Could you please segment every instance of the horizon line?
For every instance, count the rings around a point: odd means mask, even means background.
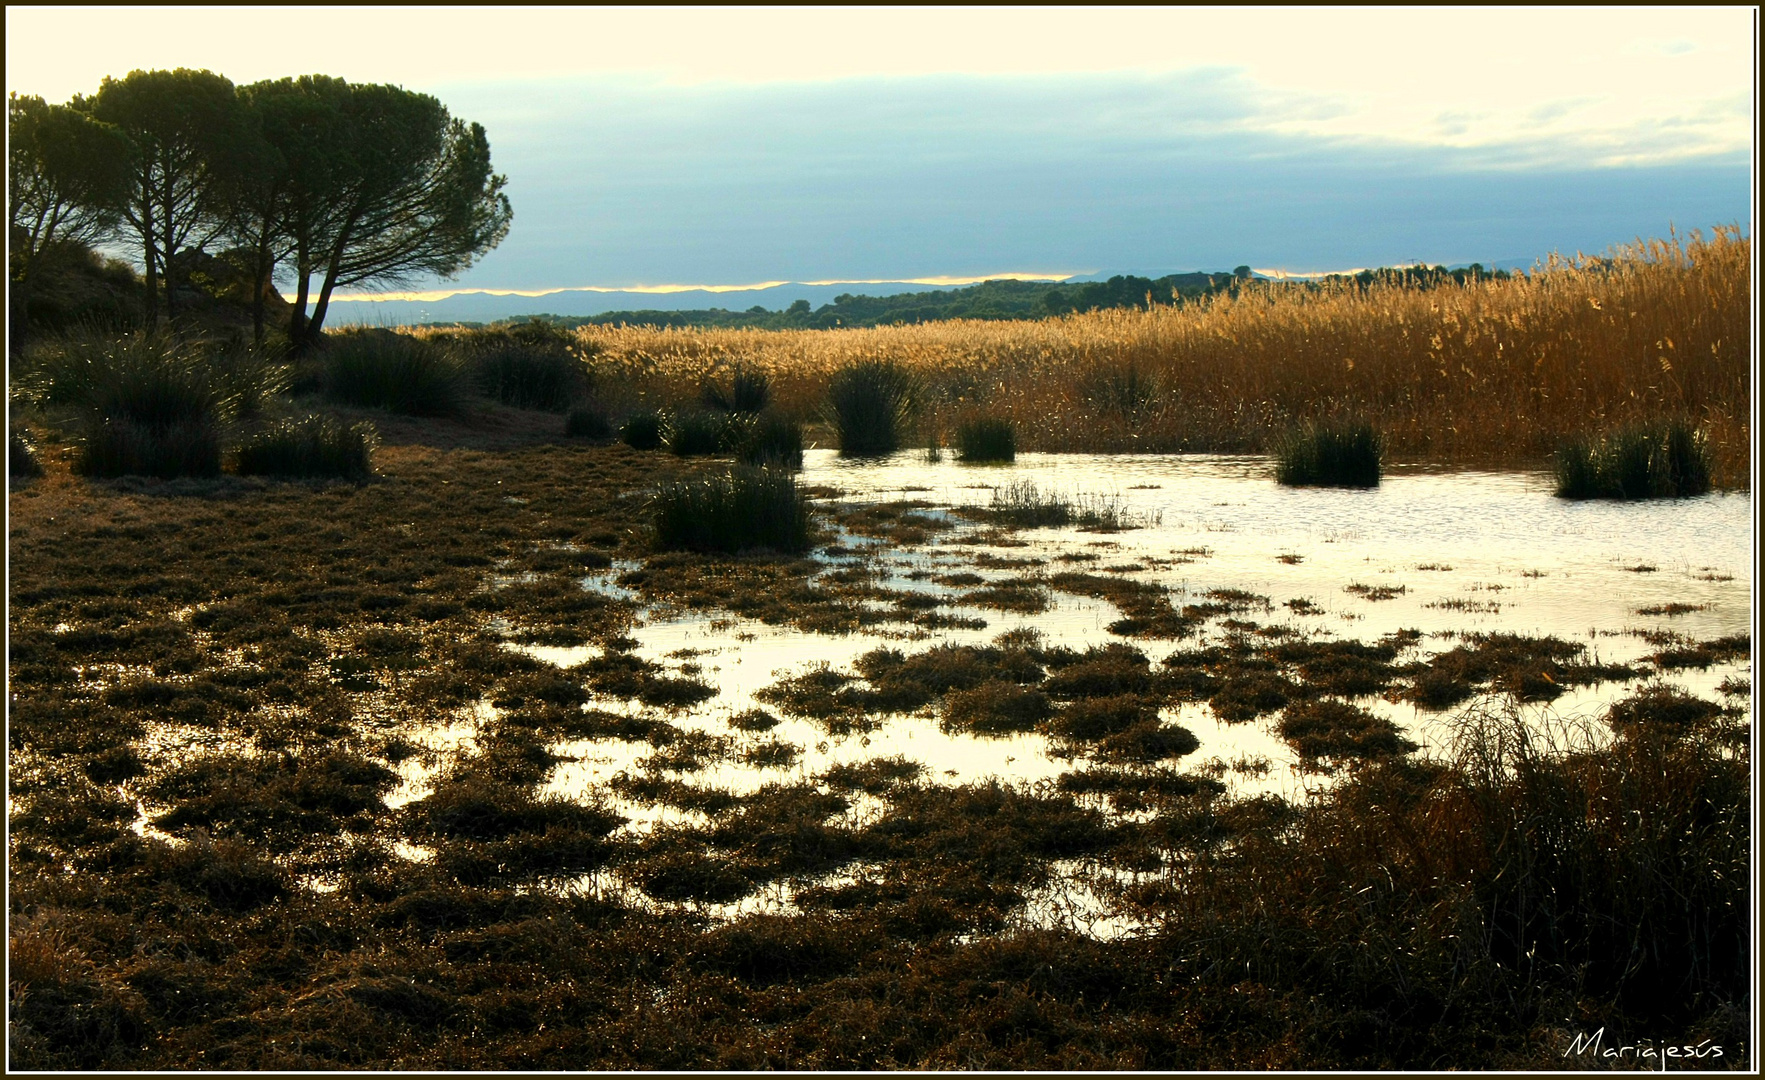
[[[1061,281],[1095,272],[1083,270],[1059,273],[1010,272],[982,275],[940,275],[921,277],[876,279],[778,280],[732,285],[676,284],[620,286],[565,286],[532,290],[488,287],[380,292],[335,293],[330,302],[377,302],[394,301],[433,302],[461,295],[513,296],[535,298],[566,293],[626,293],[660,295],[699,291],[713,293],[758,291],[792,285],[815,286],[895,284],[954,286],[977,284],[990,280]],[[283,292],[283,299],[292,303],[297,297],[297,293]]]

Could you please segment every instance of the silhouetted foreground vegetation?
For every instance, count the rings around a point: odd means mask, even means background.
[[[1081,651],[1046,647],[1031,633],[964,647],[903,643],[768,689],[777,710],[860,732],[896,711],[935,708],[952,730],[1045,731],[1079,757],[1056,785],[942,784],[918,762],[885,757],[726,792],[696,770],[740,757],[790,760],[765,712],[731,717],[729,738],[673,722],[672,708],[717,694],[714,686],[633,653],[633,603],[579,584],[630,559],[617,581],[645,597],[828,629],[874,624],[933,625],[919,598],[796,556],[651,550],[657,505],[621,495],[656,485],[740,500],[719,467],[623,446],[558,442],[557,417],[529,414],[530,442],[501,450],[441,441],[484,437],[455,421],[426,421],[427,440],[382,446],[373,484],[306,486],[233,479],[88,482],[71,473],[71,444],[44,439],[44,474],[12,493],[10,1065],[30,1069],[1135,1068],[1561,1068],[1575,1033],[1722,1044],[1722,1068],[1746,1064],[1749,787],[1744,709],[1675,692],[1642,691],[1611,708],[1612,744],[1596,753],[1514,721],[1509,706],[1637,671],[1598,664],[1578,642],[1488,634],[1420,659],[1413,638],[1309,641],[1227,633],[1151,664],[1132,639],[1180,636],[1268,601],[1223,588],[1183,609],[1115,577],[1074,571],[971,589],[999,605],[1029,605],[1048,587],[1106,598],[1124,613],[1114,642]],[[1157,713],[1181,701],[1208,701],[1223,719],[1279,716],[1279,731],[1341,780],[1310,802],[1228,798],[1206,777],[1176,771],[1195,738]],[[1075,864],[1116,882],[1112,901],[1146,919],[1145,933],[1108,939],[1020,918],[1042,881]],[[1336,698],[1362,694],[1471,704],[1456,757],[1431,763]],[[642,745],[652,760],[571,801],[543,793],[561,741]],[[415,733],[490,701],[468,747],[399,799],[400,770],[430,754]],[[899,537],[938,526],[903,507],[853,510],[846,526]],[[709,921],[702,906],[789,885],[789,911]],[[697,812],[676,824],[626,832],[612,795]],[[583,665],[561,671],[504,643],[596,645]],[[767,475],[754,498],[782,497],[789,475]],[[1667,649],[1645,667],[1689,663]]]
[[[1591,439],[1575,439],[1557,451],[1557,496],[1575,499],[1598,498],[1625,499],[1687,497],[1705,493],[1711,488],[1711,455],[1705,434],[1681,418],[1627,426]]]
[[[1291,486],[1373,487],[1379,484],[1382,447],[1382,439],[1369,423],[1350,421],[1322,421],[1307,424],[1279,440],[1275,447],[1277,482]]]

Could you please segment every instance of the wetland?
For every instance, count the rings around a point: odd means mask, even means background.
[[[11,492],[10,744],[13,1064],[65,1068],[889,1068],[1555,1067],[1575,1030],[1674,1031],[1735,1046],[1744,1041],[1751,654],[1750,500],[1744,492],[1637,503],[1558,501],[1546,473],[1395,465],[1373,490],[1284,489],[1263,455],[1020,455],[1010,466],[928,461],[923,450],[855,460],[810,447],[797,478],[811,506],[814,543],[804,555],[656,551],[650,498],[667,481],[722,472],[726,463],[557,438],[551,416],[490,406],[468,421],[385,422],[370,482],[82,479],[68,472],[69,447],[45,442],[45,473]],[[1015,512],[1030,496],[1109,510],[1050,525]]]

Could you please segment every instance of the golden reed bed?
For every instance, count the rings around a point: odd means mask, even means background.
[[[1749,475],[1750,239],[1727,227],[1618,248],[1605,258],[1558,259],[1529,276],[1424,289],[1400,285],[1261,285],[1180,307],[1101,311],[1035,321],[955,321],[862,329],[785,331],[588,326],[580,331],[606,393],[658,405],[692,402],[704,380],[743,363],[769,373],[778,404],[812,417],[834,369],[861,357],[891,358],[920,372],[925,384],[924,437],[949,431],[965,412],[1009,416],[1025,449],[1056,451],[1259,451],[1294,421],[1349,412],[1369,418],[1385,432],[1391,458],[1485,464],[1537,463],[1573,434],[1649,417],[1682,414],[1703,426],[1711,439],[1720,486],[1745,486]]]

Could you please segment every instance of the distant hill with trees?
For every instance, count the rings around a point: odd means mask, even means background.
[[[1228,273],[1195,272],[1152,278],[1119,274],[1104,281],[1049,283],[1010,279],[992,280],[959,289],[904,293],[880,297],[845,293],[816,309],[803,299],[780,311],[757,306],[739,312],[718,308],[698,310],[625,310],[586,316],[537,315],[528,317],[567,327],[590,325],[644,325],[662,327],[817,329],[920,323],[957,319],[1010,320],[1046,318],[1075,312],[1189,303],[1216,293],[1238,290],[1253,281],[1285,287],[1318,287],[1324,283],[1353,283],[1363,288],[1381,279],[1426,288],[1444,283],[1508,277],[1508,272],[1475,265],[1463,268],[1413,266],[1360,271],[1353,275],[1331,275],[1321,278],[1268,279],[1255,276],[1247,265]]]

